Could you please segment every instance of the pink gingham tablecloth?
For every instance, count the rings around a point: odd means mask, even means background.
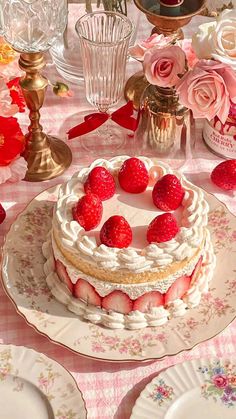
[[[200,344],[192,350],[173,357],[168,357],[160,361],[144,363],[108,363],[85,358],[75,354],[52,343],[46,338],[38,334],[34,329],[27,325],[21,316],[17,314],[12,304],[0,285],[0,343],[8,344],[23,345],[44,353],[53,358],[63,365],[71,372],[83,394],[87,407],[89,419],[128,419],[134,403],[140,392],[151,379],[162,369],[185,360],[202,357],[231,355],[236,353],[236,325],[235,321],[216,337],[204,343]],[[26,205],[40,192],[56,184],[64,182],[78,169],[92,161],[95,157],[83,152],[77,139],[69,143],[73,154],[73,163],[69,170],[61,177],[53,180],[41,183],[27,183],[22,181],[17,184],[8,184],[0,185],[0,201],[7,211],[7,217],[5,221],[0,227],[0,247],[3,243],[4,237],[13,221]],[[83,84],[73,85],[74,97],[70,99],[58,98],[48,91],[45,103],[41,113],[44,130],[61,138],[66,138],[66,131],[77,123],[77,112],[90,108],[86,102]],[[214,166],[222,160],[208,151],[202,142],[200,126],[197,127],[197,143],[193,159],[188,160],[181,169],[191,181],[213,193],[236,215],[236,208],[235,195],[228,193],[221,193],[210,183],[209,174]],[[60,79],[53,65],[49,63],[47,71],[51,81]],[[127,76],[140,69],[140,65],[134,62],[128,62]],[[150,34],[150,27],[145,19],[142,19],[142,38]],[[21,116],[22,129],[26,132],[28,122],[27,114]],[[129,144],[122,152],[129,154]],[[198,20],[195,25],[191,24],[191,30],[198,25]]]

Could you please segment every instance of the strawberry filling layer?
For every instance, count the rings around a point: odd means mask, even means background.
[[[87,281],[85,279],[79,278],[75,284],[72,283],[66,268],[62,262],[58,259],[55,262],[55,269],[59,279],[63,283],[64,283],[70,292],[74,297],[94,306],[103,308],[108,311],[112,310],[113,311],[124,314],[128,314],[133,311],[137,310],[144,313],[148,312],[151,308],[156,307],[165,306],[174,301],[182,298],[189,289],[191,284],[193,284],[201,273],[202,259],[202,255],[196,265],[191,275],[189,276],[185,275],[180,277],[173,283],[165,294],[162,294],[158,291],[151,291],[144,294],[134,300],[130,298],[127,294],[120,290],[115,290],[104,297],[101,297],[93,286]]]

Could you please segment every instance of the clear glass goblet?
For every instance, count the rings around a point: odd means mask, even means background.
[[[131,21],[125,16],[116,12],[105,12],[95,12],[85,15],[78,20],[76,24],[76,30],[79,37],[83,66],[86,95],[88,102],[100,111],[98,112],[107,113],[110,108],[117,104],[122,95],[124,86],[128,47],[133,28]],[[109,120],[91,136],[90,132],[83,141],[84,147],[90,151],[102,146],[106,147],[110,145],[113,149],[118,148],[124,143],[124,133],[121,127],[115,126]]]
[[[48,50],[63,33],[65,29],[67,21],[67,0],[52,0],[48,1],[42,0],[1,0],[0,15],[0,30],[7,42],[13,46],[13,48],[21,52],[37,53]]]

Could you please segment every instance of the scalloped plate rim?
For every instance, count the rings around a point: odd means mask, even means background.
[[[8,350],[12,355],[11,361],[11,365],[17,365],[17,362],[20,362],[21,369],[24,370],[23,363],[16,359],[16,355],[21,355],[25,353],[29,358],[31,357],[35,359],[38,357],[49,363],[53,366],[53,370],[59,370],[63,373],[63,377],[61,376],[63,380],[63,387],[67,379],[67,384],[74,384],[77,395],[80,399],[80,409],[84,408],[82,412],[84,419],[86,419],[88,414],[84,398],[82,393],[75,379],[68,369],[63,365],[55,359],[46,355],[42,352],[40,352],[30,347],[22,345],[13,344],[9,343],[10,344],[0,343],[0,356],[2,352],[3,352]],[[34,372],[33,374],[32,368],[26,370],[26,377],[24,378],[17,374],[17,378],[22,378],[32,385],[37,386],[33,379]],[[71,396],[66,403],[66,408],[70,409]],[[50,401],[46,394],[41,390],[44,395],[50,404]],[[1,362],[0,364],[0,371],[1,369]],[[63,397],[63,404],[65,403]],[[43,370],[46,368],[42,368],[42,372]],[[54,395],[54,401],[56,398]],[[77,407],[78,400],[76,404]]]
[[[213,364],[218,361],[223,362],[228,361],[236,363],[236,359],[235,355],[231,354],[230,355],[219,357],[215,356],[211,357],[195,358],[178,363],[166,368],[160,372],[146,384],[145,388],[141,391],[134,404],[132,410],[131,414],[130,419],[140,419],[139,412],[139,406],[146,397],[150,392],[152,386],[156,384],[156,381],[161,379],[165,380],[168,373],[178,373],[179,369],[181,374],[181,368],[186,373],[186,368],[189,369],[195,366],[200,366],[204,364],[208,366]],[[155,418],[148,416],[149,419],[164,419],[164,416],[157,417],[155,411]],[[236,402],[233,410],[236,411]],[[159,409],[156,405],[156,411]],[[170,379],[169,377],[168,384],[169,384]],[[189,387],[190,389],[194,387]],[[184,394],[182,392],[181,396]]]

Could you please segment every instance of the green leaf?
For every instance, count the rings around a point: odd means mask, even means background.
[[[215,392],[217,390],[215,386],[213,385],[209,385],[211,386],[207,387],[207,391],[211,392]]]

